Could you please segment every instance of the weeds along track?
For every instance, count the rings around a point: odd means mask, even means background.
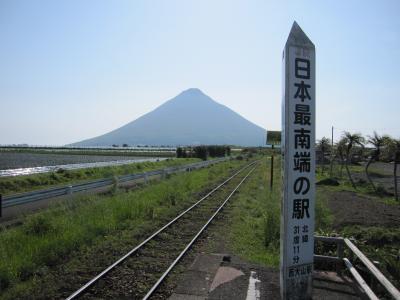
[[[154,233],[141,243],[67,298],[68,299],[148,299],[180,260],[233,195],[240,186],[258,165],[258,161],[254,161],[239,170],[182,213]]]

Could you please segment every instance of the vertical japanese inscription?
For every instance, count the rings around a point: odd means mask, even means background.
[[[313,237],[314,227],[315,179],[315,52],[314,47],[307,37],[302,40],[306,42],[304,46],[300,43],[301,39],[292,39],[293,28],[285,48],[283,63],[284,67],[283,123],[284,129],[282,138],[284,146],[282,150],[284,159],[283,168],[283,174],[284,178],[281,233],[281,293],[283,299],[307,299],[311,297],[311,278],[313,267],[314,241]],[[296,23],[294,34],[304,34]]]

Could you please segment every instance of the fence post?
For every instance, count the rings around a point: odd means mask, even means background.
[[[148,176],[146,172],[144,174],[143,172],[144,178],[144,183],[147,184],[148,182]]]
[[[337,245],[337,255],[341,260],[341,261],[337,263],[336,268],[337,273],[340,275],[341,275],[342,271],[342,263],[343,265],[342,258],[343,260],[344,254],[344,247],[343,242],[338,242]]]
[[[0,194],[0,219],[2,216],[2,209],[3,203],[2,198],[2,194]]]
[[[67,187],[66,194],[68,195],[72,195],[72,186],[71,185]]]

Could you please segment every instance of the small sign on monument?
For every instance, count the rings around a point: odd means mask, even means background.
[[[282,106],[282,136],[281,147],[283,158],[283,191],[281,217],[281,255],[280,259],[281,287],[281,299],[312,299],[312,281],[314,246],[314,215],[315,193],[315,47],[296,22],[294,22],[283,52],[283,70],[284,74]]]

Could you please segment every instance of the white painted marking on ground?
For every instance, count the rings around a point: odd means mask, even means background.
[[[255,271],[251,271],[251,273],[249,279],[249,284],[247,293],[246,300],[259,300],[260,298],[260,289],[259,289],[261,281],[257,278],[257,274]]]
[[[234,268],[230,267],[219,267],[210,288],[210,292],[212,291],[220,285],[233,280],[240,276],[243,276],[244,274],[243,272]]]

